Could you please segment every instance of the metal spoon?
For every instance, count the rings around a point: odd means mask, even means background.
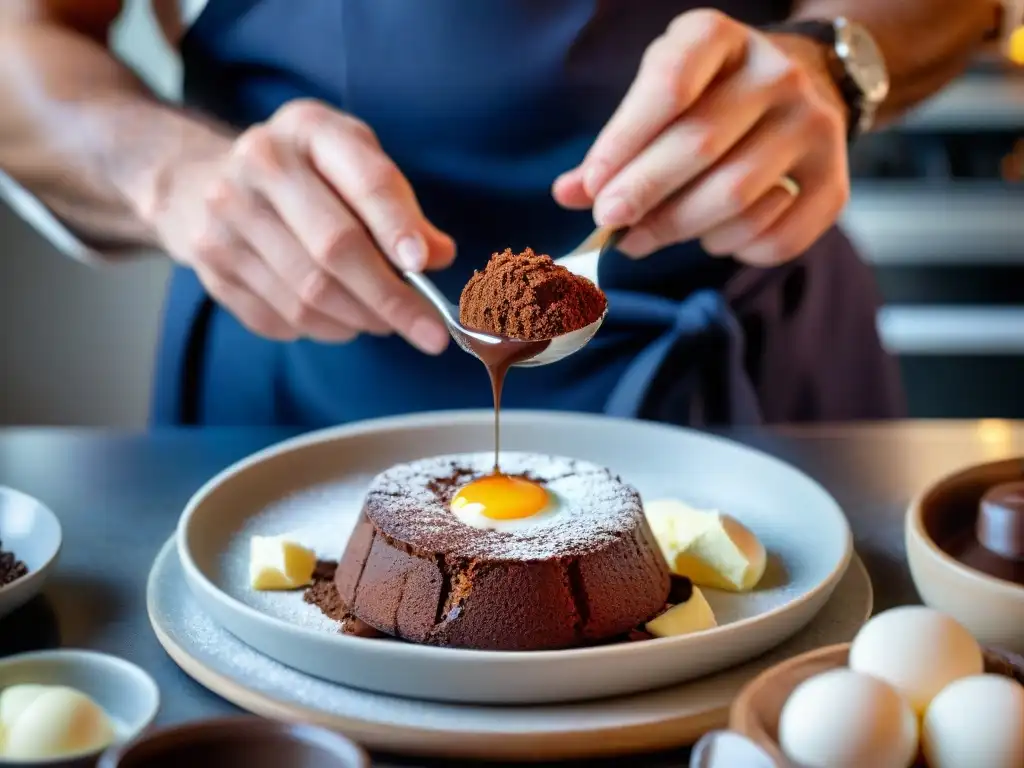
[[[738,733],[725,730],[708,732],[694,746],[690,760],[690,768],[783,768],[766,752],[752,740]]]
[[[472,348],[471,340],[481,344],[496,345],[509,339],[467,328],[459,322],[459,308],[451,302],[424,273],[405,271],[403,275],[407,282],[435,307],[456,343],[465,351],[479,357]],[[625,229],[614,230],[598,228],[570,253],[555,261],[572,272],[587,278],[597,285],[597,264],[601,255],[618,244],[625,234]],[[605,312],[601,317],[581,329],[552,338],[544,348],[535,354],[517,361],[513,365],[521,367],[532,367],[554,363],[578,351],[592,339],[604,321]]]

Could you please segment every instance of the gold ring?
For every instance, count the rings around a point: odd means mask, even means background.
[[[788,175],[782,175],[777,184],[790,195],[795,198],[801,194],[801,188],[798,182]]]

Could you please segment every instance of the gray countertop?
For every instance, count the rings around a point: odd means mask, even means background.
[[[277,430],[168,431],[139,435],[84,430],[0,429],[0,483],[33,494],[57,512],[64,527],[65,543],[61,562],[44,596],[0,623],[0,656],[57,645],[90,648],[122,656],[146,668],[162,686],[161,724],[235,713],[236,709],[193,682],[166,656],[150,630],[145,608],[145,583],[152,560],[173,531],[180,512],[191,494],[208,478],[232,462],[294,433]],[[902,514],[911,496],[944,473],[974,463],[1024,454],[1024,423],[982,422],[913,422],[891,425],[791,428],[763,431],[728,432],[728,436],[776,455],[812,474],[834,494],[850,518],[857,549],[871,573],[876,593],[876,610],[918,600],[903,558]],[[685,765],[685,752],[667,755],[593,762],[589,765],[644,765],[652,768]],[[452,765],[448,762],[377,756],[376,766]]]

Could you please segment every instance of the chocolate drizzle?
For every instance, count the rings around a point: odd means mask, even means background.
[[[607,306],[607,298],[596,285],[553,261],[550,256],[536,254],[529,248],[519,255],[509,250],[493,254],[485,269],[476,271],[464,288],[460,298],[460,321],[464,327],[501,339],[495,342],[468,337],[469,348],[485,365],[491,383],[495,417],[494,424],[495,445],[494,474],[500,473],[500,407],[504,380],[513,364],[535,357],[546,349],[552,339],[583,328],[600,319]]]

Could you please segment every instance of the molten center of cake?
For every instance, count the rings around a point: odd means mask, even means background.
[[[502,474],[493,474],[478,479],[466,485],[457,492],[451,503],[452,511],[461,518],[460,512],[467,512],[480,515],[493,520],[517,520],[531,517],[546,509],[551,501],[548,492],[543,486],[521,477],[513,477]]]

